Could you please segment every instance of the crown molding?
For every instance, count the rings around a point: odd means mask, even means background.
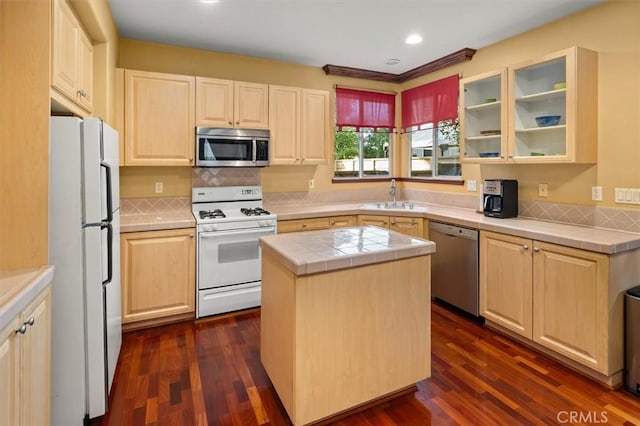
[[[465,61],[471,60],[477,50],[469,48],[465,48],[400,74],[385,73],[362,69],[328,64],[322,67],[326,75],[331,75],[356,78],[395,83],[402,83],[407,81]]]

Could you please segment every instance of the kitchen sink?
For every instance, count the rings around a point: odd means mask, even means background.
[[[416,206],[411,202],[397,202],[394,206],[393,202],[385,201],[387,202],[378,202],[366,204],[360,206],[361,209],[373,210],[396,211],[404,211],[411,212],[409,211],[423,212],[428,211],[427,207]]]

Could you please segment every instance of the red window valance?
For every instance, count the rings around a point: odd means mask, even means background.
[[[376,129],[381,128],[395,128],[395,95],[382,93],[340,88],[336,88],[336,105],[337,125],[340,129],[345,126],[360,128],[367,127]]]
[[[407,90],[402,92],[402,126],[405,130],[410,127],[428,123],[437,123],[442,120],[455,119],[458,115],[458,109],[459,79],[458,75],[454,75],[430,83]]]

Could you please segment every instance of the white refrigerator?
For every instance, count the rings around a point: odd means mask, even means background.
[[[49,262],[56,267],[52,288],[52,310],[51,421],[54,426],[82,425],[86,419],[91,419],[105,414],[122,341],[121,322],[119,172],[119,153],[118,133],[97,118],[51,117],[50,123],[49,204]]]

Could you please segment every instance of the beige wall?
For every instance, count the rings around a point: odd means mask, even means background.
[[[121,39],[118,67],[195,75],[331,90],[334,84],[365,88],[400,91],[456,73],[471,76],[576,45],[599,51],[599,161],[598,165],[507,165],[495,166],[463,165],[463,178],[480,181],[484,178],[506,177],[519,179],[522,199],[537,199],[537,183],[547,183],[549,187],[549,201],[594,204],[590,199],[591,185],[602,185],[604,193],[603,205],[613,205],[613,187],[640,187],[640,18],[640,2],[635,0],[611,0],[605,3],[542,27],[478,50],[472,60],[399,85],[327,76],[319,68],[185,48]],[[285,191],[305,191],[308,179],[315,178],[316,190],[384,187],[389,183],[345,184],[331,184],[332,168],[328,166],[272,166],[262,171],[264,192]],[[153,181],[159,175],[151,168],[125,168],[122,173],[123,195],[153,196]],[[467,192],[463,186],[405,182],[404,187],[423,188],[452,192]],[[400,154],[395,156],[394,163],[396,170],[407,173]],[[403,152],[399,139],[394,146],[396,154]],[[188,191],[180,195],[188,196]]]
[[[402,86],[402,90],[456,73],[466,77],[503,67],[576,45],[597,51],[599,56],[598,114],[598,164],[594,166],[576,165],[511,165],[493,166],[464,165],[462,178],[480,180],[484,178],[514,178],[519,180],[520,196],[524,199],[538,199],[537,183],[549,183],[549,201],[583,204],[595,204],[591,199],[591,185],[603,186],[604,200],[598,205],[614,205],[614,187],[640,187],[640,2],[636,0],[611,0],[602,4],[549,24],[479,50],[470,61],[406,83]],[[406,184],[415,188],[418,184]]]

